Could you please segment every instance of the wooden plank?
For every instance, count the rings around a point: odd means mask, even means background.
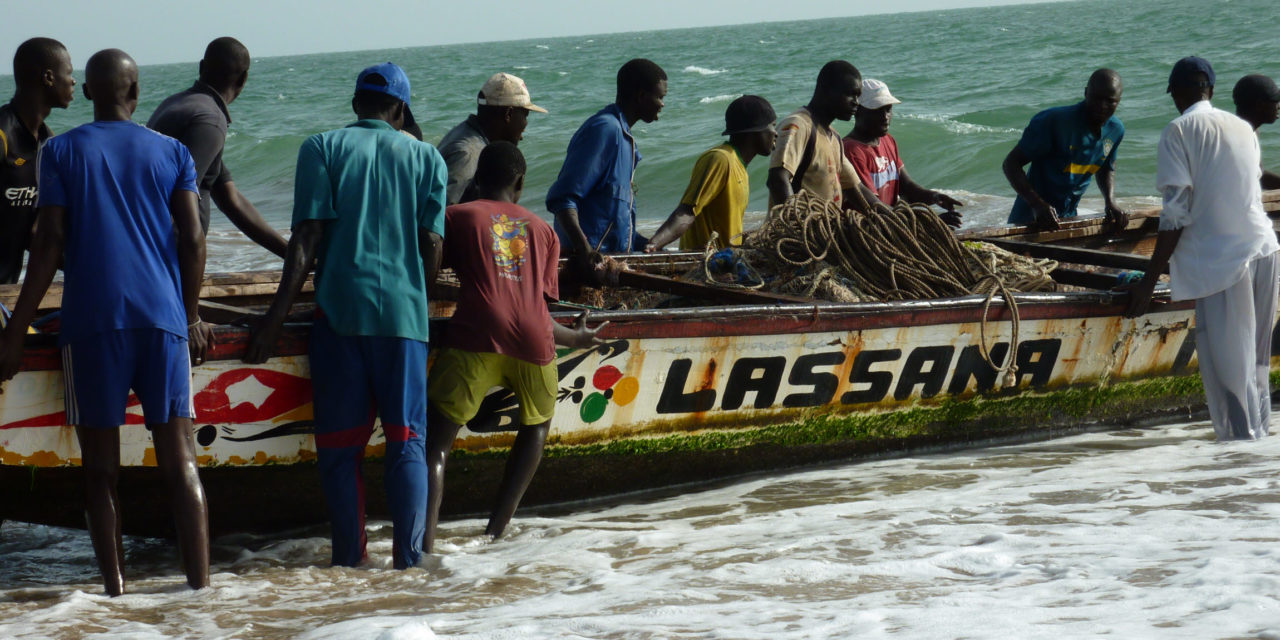
[[[727,303],[756,304],[816,304],[812,299],[747,289],[723,288],[704,284],[683,281],[663,276],[628,270],[619,272],[619,285],[699,299]]]
[[[1120,269],[1145,271],[1149,266],[1150,258],[1132,254],[1111,252],[1071,247],[1038,244],[1027,242],[999,239],[992,239],[988,242],[1013,252],[1039,259],[1046,258],[1062,262],[1107,267]]]

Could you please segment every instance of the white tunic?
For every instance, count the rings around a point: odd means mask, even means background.
[[[1194,104],[1164,129],[1158,148],[1157,187],[1165,199],[1159,226],[1161,230],[1183,229],[1182,234],[1170,261],[1171,291],[1174,300],[1202,298],[1228,288],[1243,277],[1250,261],[1280,250],[1271,222],[1262,207],[1260,180],[1261,163],[1259,142],[1250,124],[1231,113],[1215,108],[1206,100]]]

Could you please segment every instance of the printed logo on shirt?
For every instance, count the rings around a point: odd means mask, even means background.
[[[1113,141],[1109,138],[1104,140],[1103,147],[1103,155],[1105,156],[1109,155],[1113,147]]]
[[[30,187],[12,187],[5,190],[5,196],[10,207],[27,207],[34,206],[38,195],[37,187],[32,186]]]
[[[505,214],[491,215],[492,249],[499,276],[517,281],[523,280],[520,271],[525,262],[528,246],[527,237],[527,222],[509,219]]]

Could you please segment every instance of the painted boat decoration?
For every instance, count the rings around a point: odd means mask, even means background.
[[[1139,320],[1122,318],[1124,296],[1107,291],[1115,276],[1098,270],[1138,267],[1151,249],[1151,214],[1119,236],[1104,235],[1097,220],[1070,221],[1061,231],[1036,234],[1016,227],[965,234],[1095,265],[1089,269],[1062,268],[1054,277],[1077,286],[1077,291],[1015,295],[1021,320],[1015,356],[1009,333],[1010,309],[997,301],[984,319],[982,296],[896,303],[770,303],[594,313],[594,320],[610,320],[605,344],[591,350],[558,352],[560,387],[545,459],[524,500],[526,505],[601,497],[809,463],[1008,437],[1047,437],[1099,423],[1120,424],[1162,413],[1185,412],[1204,403],[1196,370],[1192,303],[1166,303]],[[215,533],[278,529],[325,521],[314,462],[311,395],[306,356],[307,324],[290,324],[275,357],[261,366],[240,363],[248,332],[235,324],[220,324],[207,362],[192,371],[198,452]],[[62,377],[54,335],[31,336],[23,369],[0,397],[0,518],[83,527],[79,454],[73,429],[64,425]],[[450,464],[445,513],[472,513],[486,510],[514,435],[515,400],[509,392],[493,390],[475,420],[461,432]],[[129,532],[164,535],[172,528],[151,445],[135,400],[121,433],[123,522]],[[275,292],[272,273],[213,276],[206,288],[207,314],[230,320],[241,305]],[[370,514],[384,513],[380,463],[365,463]],[[1017,366],[1015,386],[1007,389],[981,352],[984,330],[991,359],[999,365],[1012,356]],[[371,459],[381,456],[380,431],[366,452]],[[1280,192],[1270,192],[1267,206],[1280,209]],[[653,270],[679,256],[648,259]],[[446,321],[438,319],[431,332],[442,336]],[[434,310],[447,316],[447,302]]]

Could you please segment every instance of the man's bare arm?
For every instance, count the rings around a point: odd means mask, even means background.
[[[436,233],[424,228],[419,228],[419,249],[424,265],[424,282],[428,292],[434,291],[436,282],[442,263],[443,256],[442,237]]]
[[[1002,169],[1007,180],[1016,193],[1024,198],[1036,214],[1037,223],[1048,229],[1059,229],[1058,214],[1055,208],[1047,203],[1034,189],[1023,168],[1030,162],[1019,146],[1015,146],[1006,157],[1002,164]]]
[[[767,177],[766,183],[770,196],[770,202],[776,205],[783,203],[794,194],[792,188],[791,183],[793,178],[792,173],[783,167],[774,167],[769,170]]]
[[[188,326],[188,343],[193,362],[198,363],[203,361],[212,331],[201,322],[198,313],[199,296],[202,286],[206,255],[204,234],[200,223],[197,193],[185,190],[176,190],[170,198],[169,209],[176,231],[178,264],[182,290],[182,299]]]
[[[296,227],[290,240],[280,284],[270,307],[251,335],[248,347],[243,360],[248,363],[263,363],[272,355],[282,325],[294,301],[314,266],[316,253],[327,221],[315,220],[306,220]]]
[[[691,206],[681,203],[673,211],[654,235],[643,251],[652,253],[661,249],[682,236],[696,218]],[[729,239],[721,239],[726,245]]]
[[[256,208],[236,187],[233,181],[226,181],[214,185],[210,193],[213,201],[234,225],[252,241],[282,258],[286,255],[288,243],[281,234],[267,223]]]

